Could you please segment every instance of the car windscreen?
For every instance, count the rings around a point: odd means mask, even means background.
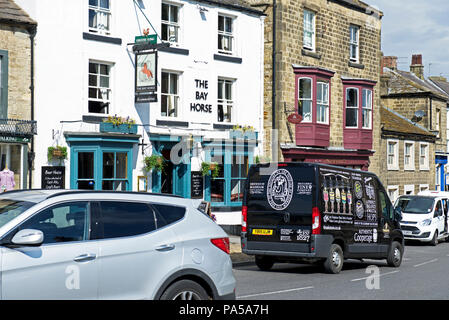
[[[0,227],[2,227],[9,222],[15,218],[34,205],[36,203],[17,200],[5,199],[0,199]]]
[[[400,197],[397,202],[396,207],[400,209],[403,213],[422,214],[427,214],[431,212],[433,208],[434,202],[434,198],[428,197]]]

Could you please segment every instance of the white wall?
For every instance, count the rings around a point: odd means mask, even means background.
[[[139,124],[156,125],[156,119],[161,119],[159,103],[134,104],[134,55],[128,43],[134,42],[134,37],[142,34],[143,29],[151,28],[145,17],[131,1],[111,0],[113,21],[111,37],[122,38],[122,44],[118,45],[83,39],[83,32],[88,32],[88,0],[76,1],[44,0],[15,0],[39,24],[36,38],[35,75],[35,113],[38,126],[38,134],[35,140],[36,155],[33,187],[38,188],[41,182],[40,171],[41,166],[47,165],[47,147],[58,144],[65,145],[64,131],[97,131],[99,126],[85,123],[61,123],[61,121],[76,121],[88,114],[88,60],[95,60],[114,63],[112,79],[112,104],[109,114],[135,118]],[[181,116],[176,120],[210,124],[191,124],[190,129],[203,129],[198,131],[184,130],[170,130],[181,134],[191,133],[224,138],[228,136],[228,132],[221,132],[212,129],[211,123],[217,120],[217,80],[219,76],[236,79],[234,124],[254,126],[262,139],[263,118],[263,17],[242,12],[202,4],[208,11],[201,15],[196,1],[173,1],[183,5],[181,19],[182,42],[180,48],[189,50],[188,56],[163,52],[159,52],[158,79],[161,80],[161,70],[173,70],[182,72],[181,85]],[[235,16],[236,26],[237,56],[242,59],[242,64],[217,61],[212,58],[217,51],[217,21],[219,12]],[[213,105],[214,113],[210,115],[190,112],[190,103],[195,101],[195,79],[209,80],[208,103]],[[161,27],[161,2],[157,0],[143,0],[144,12],[159,34]],[[133,190],[137,190],[137,176],[141,175],[142,157],[140,148],[133,153],[139,156],[134,172]],[[69,159],[66,163],[66,185],[68,189],[70,180]],[[168,133],[169,129],[151,127],[151,132]],[[138,134],[143,134],[142,126]],[[146,151],[151,154],[151,147]],[[160,101],[160,85],[158,91]]]

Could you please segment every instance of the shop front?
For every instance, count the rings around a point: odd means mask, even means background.
[[[335,148],[335,149],[328,148],[328,149],[311,148],[293,147],[283,146],[282,151],[285,162],[303,162],[320,163],[344,167],[367,171],[370,164],[370,158],[374,153],[373,151],[365,150],[348,150]]]
[[[83,133],[65,132],[66,140],[70,147],[70,189],[101,190],[133,191],[133,167],[135,167],[135,155],[140,136],[132,134],[92,133]]]
[[[21,189],[26,189],[28,185],[27,181],[29,176],[28,167],[29,169],[29,159],[31,160],[31,154],[29,151],[29,144],[32,138],[36,133],[36,122],[32,121],[5,119],[0,119],[0,192]]]

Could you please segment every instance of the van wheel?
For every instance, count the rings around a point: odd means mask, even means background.
[[[432,239],[430,243],[433,247],[434,246],[438,245],[438,231],[436,230]]]
[[[267,271],[271,269],[274,264],[274,260],[272,258],[265,256],[260,256],[256,255],[255,260],[255,262],[258,268],[263,271]]]
[[[402,245],[398,242],[397,241],[393,241],[391,245],[388,253],[387,262],[388,266],[393,267],[398,267],[401,265],[403,253],[403,249]]]
[[[344,260],[343,251],[341,247],[337,244],[332,244],[327,258],[326,259],[323,265],[326,273],[334,274],[338,274],[341,270],[343,265]]]

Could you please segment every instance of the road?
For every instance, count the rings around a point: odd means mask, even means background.
[[[387,300],[402,299],[408,300],[417,299],[422,300],[449,299],[449,243],[445,242],[433,247],[418,243],[406,243],[403,261],[399,268],[388,267],[385,260],[366,260],[362,262],[357,260],[346,260],[342,272],[336,275],[325,274],[320,266],[303,264],[286,264],[278,263],[268,272],[261,271],[253,264],[234,268],[234,274],[237,280],[237,300],[307,300],[325,299],[332,300],[337,299],[372,300],[376,299]]]

